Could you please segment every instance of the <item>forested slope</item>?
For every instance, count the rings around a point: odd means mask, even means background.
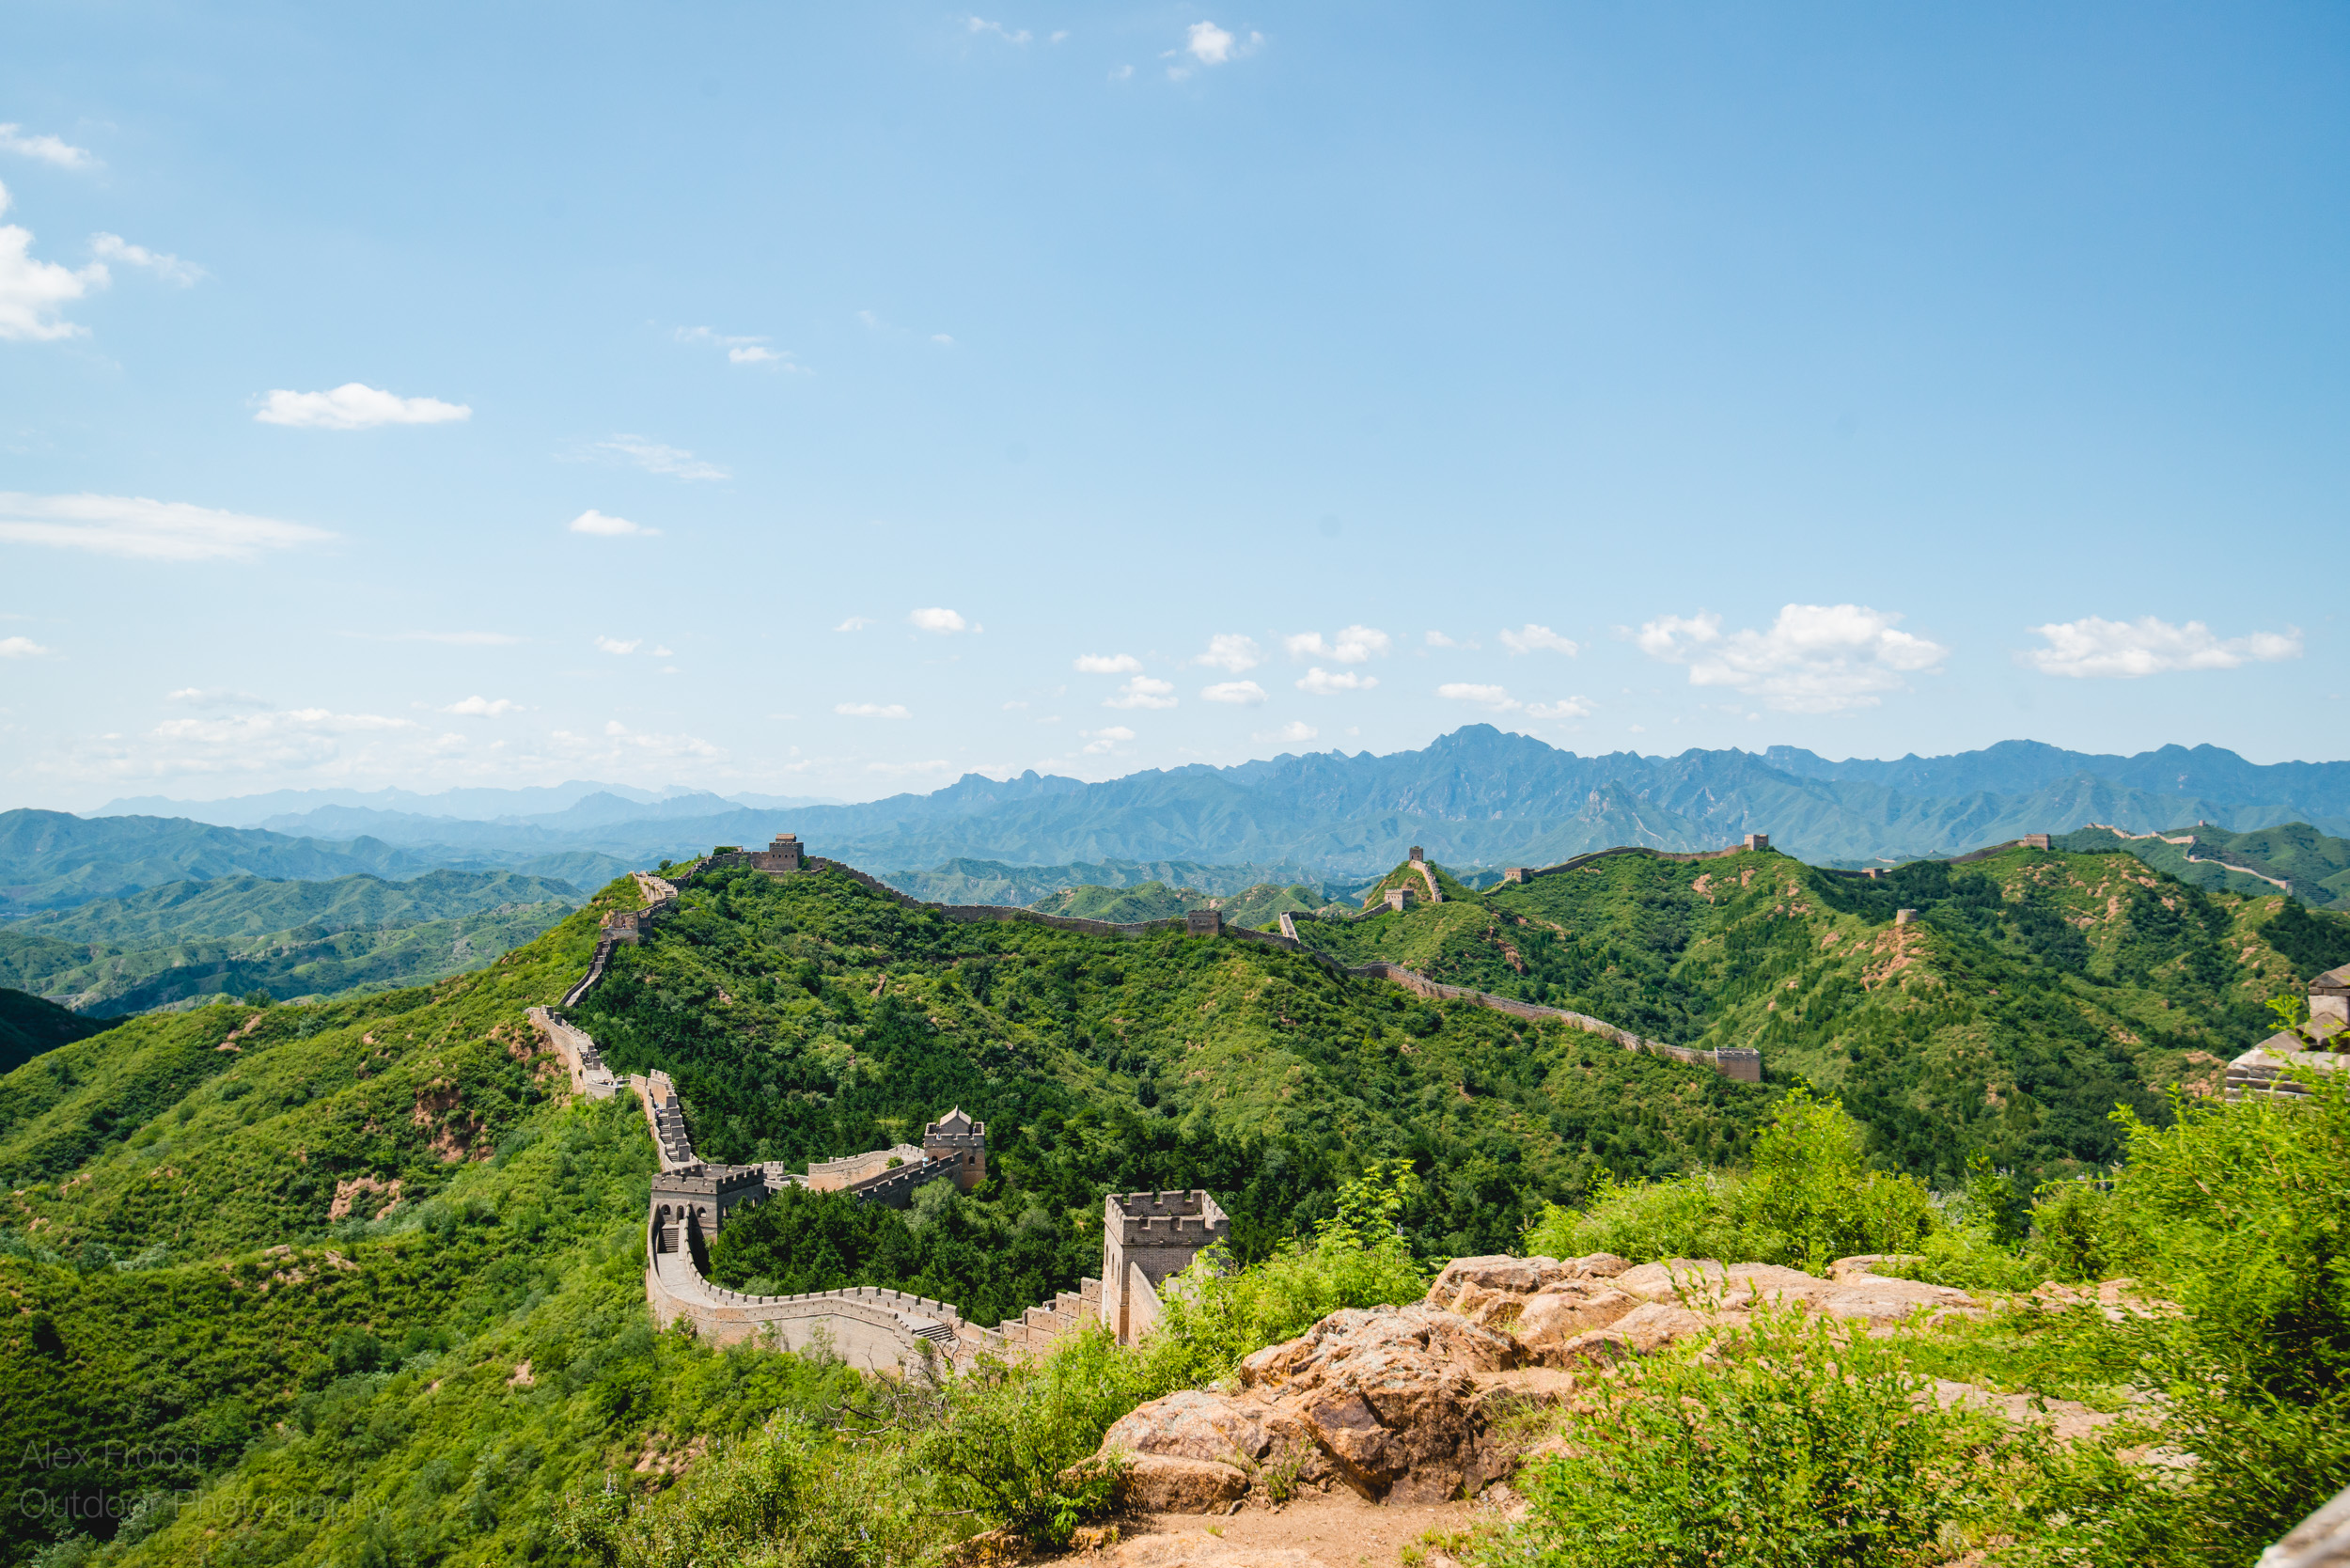
[[[2229,1059],[2273,1029],[2265,999],[2293,993],[2317,968],[2350,958],[2350,920],[2308,913],[2287,898],[2204,893],[2121,855],[2081,855],[2017,849],[1964,867],[1919,861],[1872,880],[1836,875],[1766,851],[1694,863],[1626,855],[1478,894],[1446,877],[1447,902],[1351,922],[1299,924],[1302,936],[1352,963],[1377,956],[1408,964],[1434,978],[1585,1011],[1676,1044],[1760,1048],[1772,1080],[1800,1076],[1836,1092],[1870,1127],[1877,1154],[1947,1184],[1974,1152],[2035,1176],[2112,1160],[2119,1151],[2107,1114],[2119,1102],[2158,1118],[2162,1090],[2177,1081],[2208,1090]],[[1902,907],[1919,910],[1919,924],[1894,927]]]

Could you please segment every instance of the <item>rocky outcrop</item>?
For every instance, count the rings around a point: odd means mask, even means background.
[[[1431,1502],[1476,1492],[1515,1466],[1491,1433],[1500,1374],[1518,1367],[1524,1358],[1512,1337],[1425,1305],[1335,1312],[1296,1340],[1261,1351],[1242,1363],[1237,1392],[1184,1391],[1144,1404],[1113,1425],[1101,1450],[1126,1455],[1129,1505],[1150,1512],[1216,1512],[1255,1491],[1276,1496],[1292,1487],[1344,1483],[1375,1501]]]
[[[1912,1316],[1982,1310],[1965,1292],[1874,1276],[1858,1258],[1825,1278],[1773,1265],[1684,1260],[1635,1266],[1619,1256],[1597,1254],[1568,1260],[1496,1256],[1455,1260],[1438,1277],[1421,1304],[1333,1312],[1298,1338],[1255,1352],[1239,1365],[1234,1391],[1185,1390],[1140,1406],[1111,1427],[1093,1464],[1113,1453],[1125,1455],[1128,1504],[1148,1513],[1226,1513],[1251,1496],[1277,1497],[1297,1486],[1344,1484],[1375,1502],[1426,1503],[1474,1494],[1514,1470],[1519,1455],[1496,1431],[1501,1412],[1516,1404],[1563,1398],[1578,1372],[1741,1325],[1757,1306],[1787,1305],[1874,1327]]]

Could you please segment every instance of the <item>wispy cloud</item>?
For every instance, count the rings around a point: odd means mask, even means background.
[[[1284,637],[1285,648],[1292,658],[1326,658],[1348,664],[1366,662],[1375,654],[1385,655],[1391,648],[1391,639],[1384,631],[1357,624],[1343,628],[1326,642],[1318,631],[1293,635]]]
[[[870,619],[858,616],[850,616],[833,629],[837,632],[845,633],[860,632],[875,624]]]
[[[189,287],[208,275],[202,267],[168,253],[158,252],[126,241],[118,235],[102,231],[92,235],[90,243],[92,252],[102,259],[151,271],[164,281],[179,287]]]
[[[2043,673],[2079,679],[2131,679],[2179,671],[2232,669],[2249,662],[2269,662],[2299,657],[2303,651],[2302,632],[2296,627],[2222,639],[2198,619],[2177,626],[2149,615],[2134,622],[2110,620],[2092,616],[2070,622],[2049,623],[2029,629],[2046,640],[2044,648],[2025,651],[2018,657]]]
[[[834,712],[838,715],[863,718],[903,719],[910,717],[910,711],[901,704],[878,704],[870,702],[853,703],[843,702],[835,705]]]
[[[521,705],[509,699],[489,699],[476,695],[446,706],[440,711],[453,714],[494,717],[521,710]]]
[[[92,171],[103,165],[93,153],[50,133],[26,134],[17,123],[0,123],[0,152],[31,158],[76,172]]]
[[[599,651],[611,654],[623,656],[634,653],[637,649],[642,646],[643,639],[619,639],[599,635],[593,640],[593,644]]]
[[[1905,688],[1905,675],[1932,671],[1949,655],[1948,648],[1894,628],[1901,615],[1850,604],[1831,606],[1786,604],[1770,628],[1723,634],[1721,616],[1702,611],[1691,617],[1664,616],[1643,624],[1632,640],[1651,657],[1688,666],[1692,685],[1725,687],[1751,697],[1778,711],[1832,714],[1878,704],[1884,694]]]
[[[27,658],[47,656],[54,651],[24,635],[10,635],[6,637],[0,637],[0,658]]]
[[[34,235],[21,225],[0,225],[0,340],[51,341],[77,336],[86,331],[80,324],[65,321],[59,313],[68,305],[110,282],[105,265],[94,261],[78,270],[33,259],[29,253]],[[0,186],[0,213],[5,213],[11,202],[5,186]]]
[[[1326,696],[1341,692],[1371,689],[1378,684],[1377,679],[1353,670],[1331,672],[1317,666],[1309,668],[1305,676],[1294,682],[1297,688],[1314,695]]]
[[[1173,695],[1174,688],[1172,682],[1138,674],[1121,684],[1119,695],[1105,700],[1104,706],[1119,709],[1164,710],[1178,706],[1178,700]]]
[[[916,609],[909,613],[908,621],[917,629],[938,635],[949,635],[979,629],[968,623],[962,615],[949,608],[934,606]]]
[[[1211,636],[1208,651],[1193,659],[1194,664],[1221,668],[1236,676],[1262,663],[1261,651],[1252,637],[1241,634],[1217,634]]]
[[[606,514],[590,508],[567,525],[568,531],[598,537],[655,536],[661,533],[659,529],[639,525],[626,518]]]
[[[1111,752],[1117,745],[1133,741],[1136,733],[1125,726],[1113,726],[1094,730],[1080,730],[1081,736],[1089,738],[1089,743],[1082,748],[1085,753],[1098,755]]]
[[[354,382],[322,392],[269,391],[255,416],[256,421],[289,427],[347,431],[389,425],[428,425],[469,420],[472,408],[429,397],[405,398]]]
[[[1200,695],[1204,700],[1230,705],[1257,705],[1266,701],[1267,694],[1258,682],[1247,679],[1215,683],[1203,688]]]
[[[1104,675],[1136,673],[1141,671],[1142,666],[1139,661],[1132,655],[1121,652],[1114,655],[1082,654],[1074,662],[1074,667],[1081,672]]]
[[[1009,30],[999,22],[986,20],[975,15],[968,18],[966,30],[973,35],[991,34],[1007,42],[1016,45],[1025,45],[1032,41],[1032,35],[1027,29]]]
[[[770,337],[764,336],[725,335],[706,326],[679,327],[673,335],[678,342],[722,349],[731,364],[760,366],[779,371],[812,375],[812,370],[797,362],[791,352],[774,348]]]
[[[1528,623],[1517,631],[1504,630],[1498,634],[1499,641],[1514,654],[1526,654],[1540,651],[1548,651],[1574,657],[1580,651],[1577,644],[1547,627],[1533,623]]]
[[[1260,743],[1274,742],[1292,744],[1301,744],[1316,739],[1319,733],[1318,728],[1301,721],[1291,721],[1273,730],[1255,733],[1252,738]]]
[[[0,493],[0,541],[39,544],[132,558],[161,560],[253,559],[266,550],[285,549],[335,537],[325,530],[274,519],[148,498],[91,494],[50,495]]]
[[[1595,709],[1595,705],[1580,695],[1549,703],[1528,703],[1525,710],[1528,716],[1538,719],[1575,719],[1589,716]]]
[[[1437,687],[1437,695],[1447,700],[1466,702],[1496,712],[1513,711],[1523,707],[1523,703],[1510,697],[1503,685],[1463,682],[1447,682]]]
[[[1179,81],[1187,78],[1195,69],[1217,67],[1246,56],[1263,44],[1264,37],[1261,32],[1251,32],[1244,39],[1210,21],[1201,21],[1188,25],[1185,41],[1180,49],[1168,51],[1164,57],[1178,58],[1180,63],[1168,68],[1168,78]]]
[[[224,688],[183,687],[166,693],[165,700],[174,704],[210,710],[228,710],[265,709],[270,706],[269,700],[254,693]]]
[[[693,452],[632,434],[617,434],[588,445],[584,450],[592,457],[631,464],[647,472],[689,482],[721,480],[731,477],[728,468],[697,458]]]

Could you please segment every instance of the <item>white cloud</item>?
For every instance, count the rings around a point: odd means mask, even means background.
[[[109,771],[156,773],[248,773],[328,766],[351,760],[345,746],[355,743],[362,750],[380,738],[401,738],[413,745],[424,732],[424,727],[411,720],[367,713],[338,713],[323,708],[221,713],[208,716],[168,719],[157,725],[150,733],[160,751],[140,760],[122,756]]]
[[[1015,45],[1025,45],[1031,41],[1032,35],[1026,28],[1015,31],[1009,30],[997,22],[985,20],[977,16],[970,16],[967,24],[967,31],[974,35],[989,33]]]
[[[127,557],[162,560],[251,559],[264,550],[288,548],[335,537],[324,530],[283,521],[146,498],[87,494],[44,496],[0,492],[0,541],[42,544]]]
[[[1576,695],[1552,703],[1529,703],[1524,710],[1528,716],[1538,719],[1572,719],[1589,716],[1594,710],[1594,705],[1587,698]]]
[[[591,456],[630,463],[647,472],[688,481],[724,480],[731,476],[728,468],[695,458],[693,452],[630,434],[617,434],[590,445],[585,449]]]
[[[100,160],[86,149],[69,144],[54,134],[45,133],[26,134],[16,123],[0,123],[0,151],[37,159],[71,171],[86,172],[102,166]]]
[[[1121,64],[1111,71],[1108,74],[1110,81],[1122,81],[1130,79],[1134,73],[1134,69],[1131,64]]]
[[[39,657],[50,654],[54,651],[23,635],[12,635],[0,638],[0,658],[15,658]]]
[[[1885,693],[1904,689],[1904,676],[1933,670],[1949,655],[1948,648],[1893,628],[1901,616],[1850,604],[1831,606],[1787,604],[1767,631],[1745,630],[1724,635],[1719,615],[1702,611],[1692,617],[1663,616],[1644,624],[1633,639],[1642,651],[1666,662],[1687,665],[1693,685],[1728,687],[1779,711],[1826,714],[1876,705]]]
[[[964,617],[952,609],[935,606],[913,610],[908,617],[908,621],[918,629],[939,635],[950,635],[973,629]]]
[[[203,268],[168,253],[156,252],[125,241],[118,235],[102,231],[92,235],[90,243],[93,253],[102,259],[153,271],[164,281],[180,287],[188,287],[208,275]]]
[[[1456,649],[1464,646],[1440,631],[1431,630],[1424,634],[1424,645],[1431,648]]]
[[[1136,732],[1123,726],[1114,726],[1096,730],[1081,730],[1080,735],[1091,738],[1082,749],[1085,753],[1097,755],[1111,752],[1119,743],[1131,742],[1136,738]]]
[[[1191,662],[1198,665],[1219,667],[1236,676],[1262,663],[1261,652],[1254,639],[1243,634],[1217,634],[1212,635],[1208,650]]]
[[[1390,650],[1391,640],[1386,632],[1357,624],[1342,628],[1327,644],[1317,631],[1290,635],[1284,638],[1284,645],[1292,658],[1326,658],[1349,664],[1365,662],[1375,654],[1385,655]]]
[[[57,318],[63,306],[111,281],[105,265],[95,261],[79,270],[32,259],[28,252],[34,234],[19,225],[0,225],[0,339],[42,341],[60,339],[81,334],[86,329]],[[5,186],[0,186],[0,213],[7,211],[11,201]]]
[[[791,373],[812,374],[808,368],[797,363],[791,352],[776,350],[771,346],[772,339],[763,336],[729,335],[720,334],[706,326],[675,329],[674,337],[678,342],[711,346],[723,350],[730,363],[741,365],[761,365]]]
[[[1074,662],[1074,667],[1081,672],[1092,674],[1124,674],[1140,672],[1142,666],[1133,655],[1122,653],[1113,655],[1087,654],[1079,656]]]
[[[834,710],[837,714],[854,717],[894,719],[904,719],[910,717],[909,710],[901,704],[850,703],[836,703]]]
[[[1329,672],[1317,666],[1312,667],[1294,683],[1300,689],[1315,695],[1332,695],[1340,691],[1366,690],[1376,687],[1377,679],[1354,671]]]
[[[664,658],[675,657],[672,650],[665,646],[656,645],[651,651],[650,656]]]
[[[1267,693],[1255,681],[1242,680],[1215,683],[1203,688],[1200,694],[1203,699],[1214,702],[1237,705],[1256,705],[1266,701]]]
[[[623,656],[633,654],[642,644],[643,639],[619,639],[599,635],[593,640],[593,645],[600,651],[611,654]]]
[[[1174,688],[1171,682],[1146,676],[1137,675],[1123,683],[1118,696],[1105,700],[1104,706],[1120,709],[1140,709],[1156,710],[1170,709],[1178,705],[1178,699],[1172,695]]]
[[[569,531],[591,536],[609,537],[634,536],[658,536],[660,529],[641,525],[625,518],[604,514],[595,509],[589,509],[572,521],[567,526]]]
[[[1251,32],[1245,40],[1210,21],[1201,21],[1188,26],[1186,42],[1180,53],[1187,55],[1200,66],[1219,66],[1252,53],[1265,41],[1261,32]],[[1178,68],[1172,73],[1180,79],[1189,68]]]
[[[1571,656],[1579,653],[1579,645],[1546,627],[1533,623],[1528,623],[1517,631],[1503,630],[1498,634],[1500,641],[1514,654],[1525,654],[1539,651],[1549,651]]]
[[[1315,727],[1301,721],[1292,721],[1274,730],[1255,733],[1252,738],[1261,743],[1277,741],[1292,744],[1300,744],[1317,739],[1319,732]]]
[[[864,630],[874,624],[872,620],[865,617],[851,616],[836,626],[835,631],[844,633],[853,633]]]
[[[946,347],[954,347],[955,340],[950,335],[943,333],[935,333],[930,336],[932,341]]]
[[[1448,700],[1469,702],[1495,712],[1510,712],[1525,707],[1522,702],[1510,697],[1505,688],[1499,685],[1461,682],[1448,682],[1437,687],[1437,695]]]
[[[500,716],[508,713],[521,711],[521,705],[505,698],[488,699],[477,695],[446,706],[441,711],[448,713],[478,716]]]
[[[2047,641],[2047,647],[2024,651],[2019,658],[2044,673],[2074,678],[2136,678],[2176,671],[2231,669],[2251,661],[2266,662],[2299,657],[2304,650],[2301,631],[2293,627],[2222,640],[2201,620],[2173,625],[2150,615],[2131,623],[2092,617],[2071,621],[2029,628]]]
[[[405,398],[352,381],[330,391],[301,393],[281,389],[269,391],[255,416],[256,421],[296,428],[352,431],[387,425],[427,425],[470,419],[471,407],[427,397]]]

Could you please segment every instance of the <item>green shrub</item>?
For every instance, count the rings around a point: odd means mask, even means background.
[[[1780,1105],[1778,1121],[1761,1136],[1751,1174],[1701,1171],[1656,1183],[1618,1185],[1602,1171],[1589,1207],[1580,1213],[1550,1205],[1524,1239],[1528,1252],[1564,1257],[1608,1250],[1640,1262],[1686,1256],[1768,1262],[1820,1271],[1841,1255],[1914,1252],[1935,1223],[1927,1189],[1909,1176],[1868,1168],[1862,1153],[1863,1129],[1835,1101],[1818,1102],[1798,1087]]]
[[[1588,1384],[1565,1433],[1566,1451],[1523,1470],[1518,1484],[1531,1503],[1530,1516],[1487,1553],[1491,1568],[1717,1568],[1809,1564],[1893,1565],[1942,1560],[2000,1523],[2012,1508],[2002,1474],[2014,1465],[2019,1439],[1988,1414],[1936,1406],[1928,1381],[1906,1368],[1896,1345],[1794,1310],[1756,1312],[1744,1332],[1622,1364]]]
[[[1111,1509],[1119,1478],[1114,1465],[1064,1482],[1062,1473],[1095,1452],[1107,1427],[1137,1405],[1168,1389],[1155,1380],[1146,1360],[1121,1349],[1105,1330],[1090,1325],[1059,1343],[1042,1361],[1016,1366],[986,1361],[946,1387],[944,1419],[921,1434],[911,1449],[916,1465],[936,1482],[942,1501],[1042,1545],[1065,1545],[1076,1526]]]

